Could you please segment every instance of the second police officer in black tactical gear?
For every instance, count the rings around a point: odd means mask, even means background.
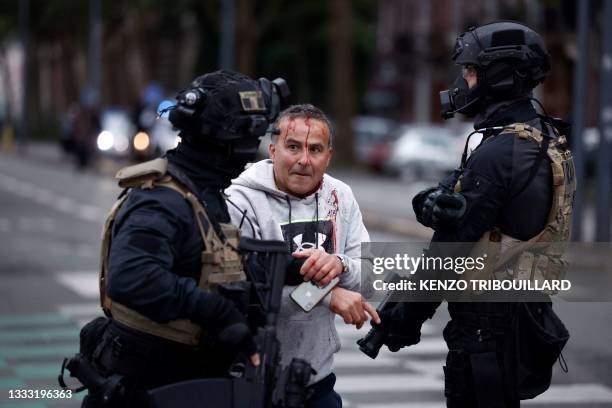
[[[482,243],[489,245],[488,277],[498,279],[553,279],[562,277],[565,266],[560,246],[568,240],[575,186],[571,153],[567,149],[561,122],[538,114],[531,102],[533,88],[543,81],[550,68],[549,56],[540,35],[524,25],[513,22],[497,22],[470,29],[458,37],[452,58],[463,70],[450,90],[441,92],[442,114],[447,119],[457,112],[474,119],[474,128],[483,133],[483,140],[467,159],[467,146],[459,169],[436,187],[420,192],[412,202],[418,221],[435,230],[432,245],[437,242]],[[548,389],[552,367],[569,335],[552,310],[547,294],[538,293],[534,302],[486,302],[488,293],[473,293],[471,302],[449,302],[450,321],[443,332],[449,349],[445,367],[445,394],[448,407],[519,407],[521,399],[532,398]],[[419,342],[421,324],[434,314],[440,302],[400,303],[380,313],[383,327],[387,333],[385,343],[392,351]],[[500,251],[500,244],[509,240],[516,243],[537,242],[544,248],[536,253],[521,245],[511,254]],[[543,336],[542,327],[549,326]]]
[[[146,405],[146,390],[175,382],[207,376],[224,376],[237,351],[245,354],[253,365],[259,365],[259,356],[244,315],[232,302],[219,293],[219,285],[244,280],[245,276],[237,249],[238,230],[229,224],[230,220],[222,192],[254,157],[260,140],[279,111],[281,100],[289,94],[284,81],[253,80],[236,72],[218,71],[195,78],[188,90],[179,93],[177,105],[170,112],[169,119],[180,131],[181,143],[162,158],[123,169],[117,175],[120,185],[126,189],[123,196],[113,207],[105,228],[101,272],[101,300],[105,311],[111,318],[92,356],[93,365],[106,377],[113,374],[121,377],[121,391],[99,396],[91,392],[84,402],[85,406],[134,407]],[[212,343],[204,343],[204,339],[212,339]],[[214,344],[213,351],[205,344]]]

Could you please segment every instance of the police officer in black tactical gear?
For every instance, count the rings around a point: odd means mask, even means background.
[[[81,356],[95,371],[78,378],[90,389],[83,406],[135,407],[147,405],[146,391],[167,384],[203,377],[224,377],[238,353],[243,353],[254,367],[261,362],[243,310],[225,295],[246,279],[238,251],[238,229],[232,226],[222,192],[255,156],[259,141],[275,118],[289,92],[283,79],[271,81],[264,78],[257,81],[236,72],[218,71],[198,77],[177,98],[177,103],[170,112],[169,119],[180,131],[181,143],[162,158],[122,169],[117,176],[124,192],[113,208],[105,225],[100,285],[102,306],[110,320],[101,318],[87,325],[81,335]],[[76,371],[88,372],[79,366]]]
[[[467,145],[459,168],[436,187],[420,192],[412,201],[418,222],[435,230],[430,251],[440,243],[462,243],[459,248],[475,248],[474,243],[485,243],[489,248],[488,277],[498,279],[553,279],[562,277],[565,265],[561,252],[551,244],[567,242],[575,187],[571,152],[567,150],[563,122],[537,113],[532,104],[532,89],[543,81],[550,68],[549,55],[539,34],[522,24],[514,22],[497,22],[470,29],[458,37],[452,59],[463,70],[450,90],[441,92],[442,114],[447,119],[457,112],[474,119],[474,128],[483,134],[483,140],[468,158]],[[552,367],[569,336],[562,323],[552,311],[548,295],[540,292],[531,296],[530,301],[488,302],[492,293],[469,293],[470,302],[449,302],[450,321],[443,331],[449,350],[445,366],[445,394],[448,407],[519,407],[521,399],[532,398],[546,390],[550,384]],[[433,315],[440,302],[408,302],[392,304],[380,313],[382,324],[376,329],[385,331],[384,342],[392,352],[419,342],[421,324]],[[517,245],[504,253],[499,243],[511,241]],[[524,243],[540,243],[540,252],[531,251]]]

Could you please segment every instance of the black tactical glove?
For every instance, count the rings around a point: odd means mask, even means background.
[[[435,229],[456,226],[462,218],[465,213],[467,205],[465,198],[461,194],[453,192],[447,193],[440,189],[430,189],[419,193],[413,200],[413,206],[418,221],[425,226]]]
[[[416,344],[420,341],[420,329],[422,322],[408,321],[404,320],[402,310],[404,304],[399,303],[392,309],[380,311],[379,314],[381,321],[380,328],[387,333],[384,343],[388,347],[391,352],[396,352],[405,347]],[[376,324],[372,323],[373,327]]]
[[[246,316],[238,310],[233,302],[217,294],[211,293],[206,295],[205,301],[207,314],[209,316],[209,326],[213,328],[216,334],[215,338],[222,346],[243,351],[249,356],[257,352],[257,347],[248,326]]]

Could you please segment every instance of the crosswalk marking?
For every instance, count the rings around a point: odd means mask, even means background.
[[[4,379],[6,378],[0,378],[0,389],[13,389],[24,388],[25,385],[24,382],[18,379],[12,378]]]
[[[336,354],[334,358],[334,368],[346,368],[369,367],[387,367],[399,364],[397,359],[381,356],[374,360],[371,359],[363,353],[356,351],[344,351]]]
[[[411,371],[418,372],[424,375],[433,376],[443,376],[442,365],[443,361],[437,360],[432,361],[430,360],[419,360],[411,359],[403,362],[403,368]]]
[[[5,331],[0,334],[0,342],[20,342],[35,339],[38,341],[63,340],[72,340],[78,337],[79,331],[74,327],[63,327],[59,328],[46,328],[30,330]]]
[[[72,317],[87,317],[94,316],[101,313],[101,307],[99,303],[95,302],[90,302],[86,303],[72,304],[61,305],[58,309],[61,315]]]
[[[11,230],[11,220],[9,219],[4,218],[0,218],[0,232],[10,232]]]
[[[599,384],[566,384],[562,385],[553,385],[543,394],[537,397],[533,400],[527,400],[522,403],[526,405],[553,404],[575,404],[598,403],[612,403],[612,389]]]
[[[49,325],[53,325],[67,323],[71,320],[66,317],[55,313],[43,313],[39,314],[12,316],[0,316],[0,328],[5,328],[11,326],[28,326]]]
[[[25,364],[19,364],[14,366],[14,370],[16,374],[19,378],[28,379],[38,379],[55,378],[59,374],[60,370],[60,365],[58,361],[53,363]]]
[[[419,355],[425,356],[430,355],[444,355],[448,350],[446,344],[442,338],[437,337],[435,338],[424,338],[416,345],[401,349],[395,356],[402,358],[407,358]],[[385,348],[382,350],[386,350],[386,346]]]
[[[612,403],[612,390],[598,384],[574,384],[572,385],[552,385],[548,391],[534,399],[522,401],[521,405],[537,406],[538,405],[552,405],[557,406],[569,404],[589,404]],[[407,406],[412,406],[422,408],[444,408],[446,404],[442,401],[438,402],[431,402],[409,401],[411,402],[391,403],[367,403],[351,404],[351,407],[358,408],[403,408]],[[404,389],[409,392],[409,386]],[[423,391],[423,389],[413,390],[414,391]]]
[[[78,346],[75,341],[75,343],[71,345],[47,346],[3,346],[0,350],[0,358],[29,358],[52,357],[61,357],[74,354],[77,350]]]
[[[0,408],[44,408],[48,407],[43,403],[37,402],[17,402],[19,403],[14,403],[4,404],[0,405]]]
[[[97,299],[100,293],[97,280],[98,278],[98,272],[94,271],[82,271],[80,272],[61,272],[56,275],[59,282],[70,289],[81,297],[92,299]]]
[[[373,375],[350,375],[338,376],[335,388],[338,393],[368,393],[390,391],[397,391],[401,392],[414,391],[439,391],[443,389],[444,385],[443,380],[441,379],[412,374],[377,374]]]
[[[356,340],[364,337],[368,333],[371,328],[370,324],[365,324],[361,329],[357,329],[352,325],[344,324],[342,319],[338,315],[336,318],[336,329],[340,336],[344,339],[354,339]],[[421,329],[421,335],[425,336],[435,334],[438,330],[431,321],[426,321],[423,325]]]

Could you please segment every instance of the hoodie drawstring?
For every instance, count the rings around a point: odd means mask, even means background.
[[[319,200],[318,191],[315,195],[316,206],[315,217],[316,218],[315,223],[315,235],[316,249],[318,249],[318,245],[319,239],[318,240],[319,234],[319,223],[318,225],[319,217]]]
[[[289,217],[288,228],[288,232],[290,248],[290,253],[293,253],[293,241],[292,220],[292,208],[289,196],[285,194],[285,199],[286,199],[288,206],[289,212],[288,219]]]

